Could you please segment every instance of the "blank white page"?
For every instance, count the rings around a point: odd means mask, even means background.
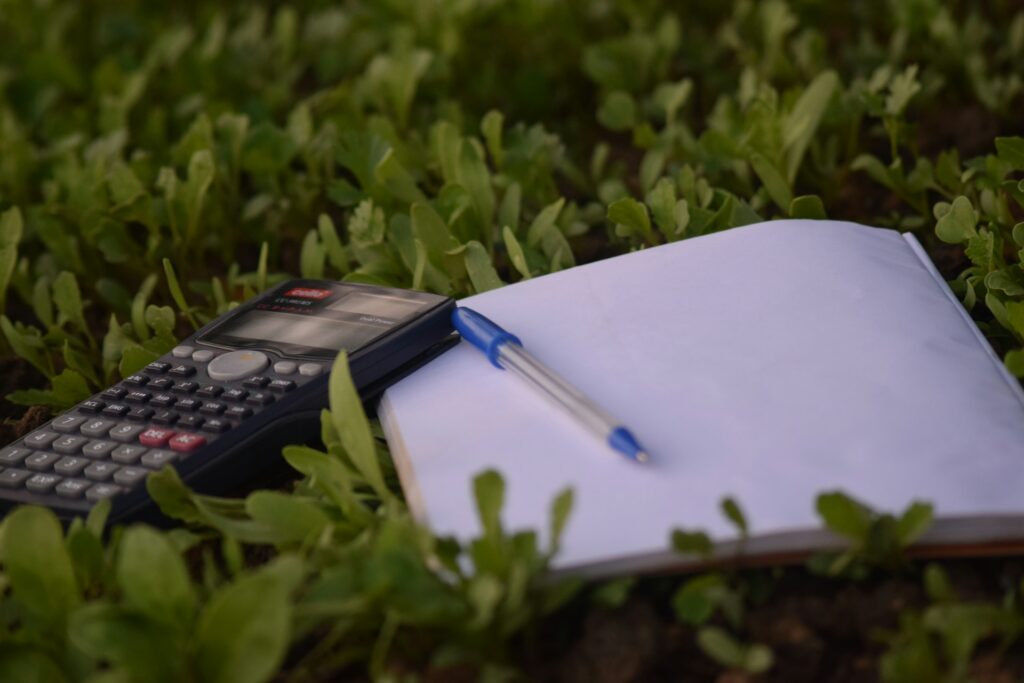
[[[664,551],[673,527],[705,528],[717,541],[735,537],[717,507],[723,496],[733,495],[745,509],[755,535],[816,528],[815,495],[838,487],[882,510],[899,510],[913,499],[931,500],[942,516],[1024,512],[1024,397],[948,290],[899,233],[840,222],[778,221],[744,227],[612,258],[474,296],[462,301],[519,336],[527,349],[627,425],[651,454],[651,462],[640,466],[617,455],[513,375],[496,369],[466,341],[389,389],[381,411],[414,513],[438,533],[468,538],[480,533],[471,492],[471,477],[490,467],[506,479],[505,528],[547,529],[550,501],[563,486],[575,488],[575,505],[557,566],[567,568]]]

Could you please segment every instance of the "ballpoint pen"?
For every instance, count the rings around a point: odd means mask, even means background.
[[[576,389],[524,350],[521,341],[515,336],[481,314],[468,308],[458,307],[452,314],[452,324],[464,338],[483,352],[495,367],[511,371],[564,409],[585,428],[607,443],[614,450],[637,462],[646,462],[649,456],[629,430]]]

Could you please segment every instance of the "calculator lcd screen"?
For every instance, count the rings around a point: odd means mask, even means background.
[[[271,345],[289,354],[304,355],[315,354],[320,351],[336,352],[343,349],[352,351],[368,343],[387,331],[388,327],[328,318],[258,310],[250,310],[226,322],[215,330],[208,340],[214,343],[222,343],[233,346],[248,346]]]

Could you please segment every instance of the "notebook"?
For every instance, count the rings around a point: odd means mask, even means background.
[[[939,520],[920,541],[923,547],[1011,543],[1024,539],[1024,395],[912,235],[843,222],[786,220],[757,224],[643,250],[510,285],[462,300],[520,337],[525,347],[628,426],[647,448],[652,460],[643,466],[619,457],[515,376],[495,368],[466,341],[387,390],[378,412],[413,514],[437,533],[468,539],[480,533],[471,491],[471,478],[490,467],[499,471],[506,481],[505,527],[535,529],[543,535],[552,498],[567,485],[575,490],[575,504],[555,567],[593,575],[660,568],[688,562],[669,550],[673,528],[704,529],[725,553],[736,545],[736,531],[720,512],[719,501],[728,494],[743,506],[752,528],[744,552],[751,557],[795,557],[842,544],[822,529],[813,507],[817,493],[838,488],[879,510],[897,512],[916,499],[933,502]]]

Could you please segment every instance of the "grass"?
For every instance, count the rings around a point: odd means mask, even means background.
[[[912,231],[920,238],[1012,372],[1024,377],[1024,130],[1018,114],[1024,101],[1024,14],[1011,3],[878,0],[838,7],[804,0],[724,3],[682,9],[658,1],[374,2],[192,2],[164,8],[137,1],[64,3],[0,0],[0,306],[9,418],[31,405],[62,410],[170,349],[174,340],[265,288],[295,274],[401,286],[464,296],[596,259],[766,219],[825,216]],[[335,371],[322,451],[293,446],[283,456],[303,476],[293,490],[254,493],[244,500],[212,500],[190,493],[168,470],[150,479],[152,493],[183,526],[168,533],[129,527],[102,537],[103,510],[63,531],[46,511],[24,508],[3,521],[0,668],[15,680],[330,680],[341,677],[399,680],[454,674],[488,680],[558,677],[536,662],[568,655],[588,620],[648,603],[682,625],[699,670],[794,680],[785,652],[756,641],[758,607],[794,575],[725,572],[661,582],[624,578],[598,586],[544,581],[550,553],[532,534],[501,528],[501,476],[485,472],[473,483],[486,533],[465,548],[419,528],[410,521],[379,433],[362,415],[341,362]],[[1009,652],[1023,631],[1019,570],[995,591],[963,598],[947,567],[904,562],[901,547],[932,515],[921,506],[893,519],[832,492],[817,500],[825,524],[852,532],[852,553],[815,563],[807,584],[825,580],[839,593],[870,582],[902,581],[922,594],[878,641],[861,634],[874,671],[885,681],[966,680],[983,659],[1021,674]],[[552,524],[559,529],[571,513],[571,492],[552,502]],[[672,539],[687,553],[705,548],[698,531]]]

